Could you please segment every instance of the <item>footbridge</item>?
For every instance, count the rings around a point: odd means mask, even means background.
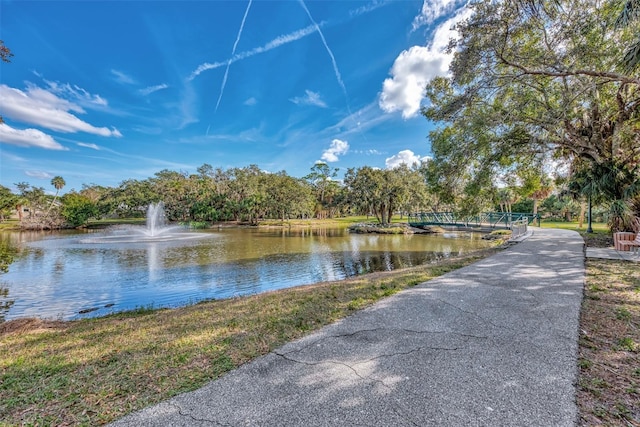
[[[531,224],[535,219],[539,219],[539,215],[531,213],[497,212],[487,212],[474,215],[463,215],[453,212],[422,212],[418,213],[410,214],[408,219],[409,225],[419,228],[431,226],[451,227],[460,228],[477,229],[483,231],[488,231],[496,229],[507,229],[511,230],[516,234],[521,234],[522,229],[526,230],[527,226]]]

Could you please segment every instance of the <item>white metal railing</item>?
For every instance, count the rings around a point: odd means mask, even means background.
[[[528,227],[528,219],[526,218],[521,218],[521,219],[511,222],[510,227],[510,228],[512,232],[511,239],[514,239],[527,233]]]

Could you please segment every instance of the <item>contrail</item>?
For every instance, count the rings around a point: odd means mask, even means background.
[[[349,97],[347,92],[346,87],[342,79],[338,68],[337,63],[333,54],[327,43],[323,33],[320,27],[313,18],[310,13],[303,0],[298,0],[304,9],[317,31],[320,36],[323,43],[331,59],[336,77],[338,82],[341,87],[344,94],[347,110],[354,123],[356,124],[356,127],[361,135],[365,141],[368,141],[366,135],[361,131],[359,123],[355,119],[350,107]],[[357,13],[365,13],[367,10],[363,10]]]
[[[304,9],[308,16],[311,21],[315,27],[331,59],[336,77],[344,93],[347,102],[347,106],[350,112],[348,96],[347,92],[346,87],[342,79],[334,56],[326,41],[324,35],[319,26],[313,18],[310,13],[303,0],[298,0]]]
[[[231,63],[251,57],[258,54],[264,53],[281,46],[300,39],[316,32],[317,31],[316,26],[310,25],[302,29],[296,31],[292,33],[278,36],[276,39],[272,40],[263,46],[258,47],[251,50],[239,53],[233,56],[228,60],[223,62],[207,63],[203,63],[194,70],[187,80],[192,80],[204,71],[221,67]]]
[[[190,81],[205,71],[222,67],[253,56],[259,54],[265,53],[280,46],[293,42],[308,36],[319,30],[320,26],[312,20],[314,24],[288,34],[281,35],[262,46],[254,48],[248,51],[243,52],[233,55],[229,60],[210,63],[206,62],[200,65],[189,75],[188,80]],[[353,17],[362,15],[389,4],[389,1],[383,1],[376,0],[372,4],[350,11],[349,16]],[[329,52],[334,63],[334,68],[337,68],[335,61],[331,52]],[[325,41],[324,36],[321,35],[323,41]],[[308,10],[307,13],[310,18]]]
[[[232,49],[231,58],[227,62],[227,63],[221,86],[219,97],[217,101],[214,113],[218,111],[217,110],[221,101],[226,84],[227,79],[230,66],[236,50],[238,44],[241,37],[246,20],[248,14],[253,0],[249,0],[248,4],[243,17],[237,36]]]

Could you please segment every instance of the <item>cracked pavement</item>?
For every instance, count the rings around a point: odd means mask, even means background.
[[[575,426],[577,418],[575,392],[579,315],[585,277],[583,239],[574,231],[534,228],[529,238],[493,256],[395,295],[304,338],[287,344],[267,355],[247,364],[198,390],[184,394],[116,421],[112,426],[433,426]]]

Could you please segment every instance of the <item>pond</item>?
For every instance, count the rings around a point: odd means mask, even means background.
[[[442,235],[397,235],[353,234],[344,229],[292,230],[252,228],[229,228],[189,233],[189,238],[123,241],[103,233],[74,231],[54,233],[22,232],[0,232],[0,239],[21,249],[20,254],[11,266],[8,273],[0,275],[0,321],[24,317],[35,317],[66,320],[106,315],[113,312],[144,308],[176,307],[204,300],[234,297],[318,282],[340,280],[348,277],[376,271],[390,270],[416,266],[492,245],[476,233],[453,232]]]

